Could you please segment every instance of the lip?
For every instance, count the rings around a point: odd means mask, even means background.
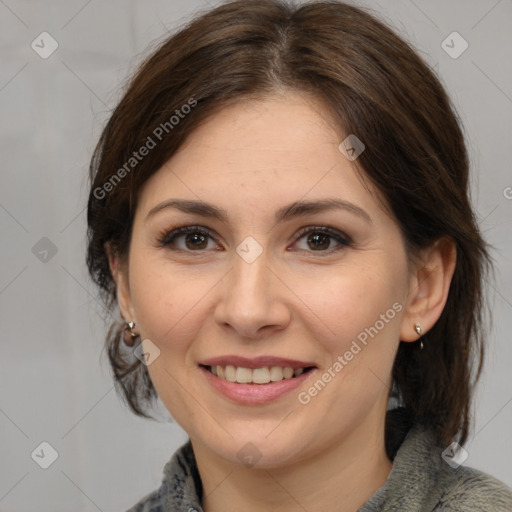
[[[285,358],[270,356],[261,356],[254,358],[248,358],[236,355],[224,355],[202,361],[198,364],[205,366],[224,366],[229,365],[253,369],[276,366],[285,367],[290,367],[294,369],[316,366],[314,362],[307,362]]]
[[[198,367],[206,379],[213,388],[229,399],[239,404],[257,405],[271,402],[289,393],[298,387],[313,374],[316,373],[317,368],[314,368],[296,377],[266,384],[243,384],[230,382],[222,379],[216,376],[203,366]],[[280,367],[281,363],[275,365]]]

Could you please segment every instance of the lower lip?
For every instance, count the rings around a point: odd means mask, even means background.
[[[296,377],[266,384],[240,384],[227,381],[216,376],[204,367],[200,366],[201,370],[210,384],[218,391],[228,398],[238,403],[249,404],[263,404],[273,401],[297,388],[315,371],[315,368]]]

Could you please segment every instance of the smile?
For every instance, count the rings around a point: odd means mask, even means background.
[[[243,384],[255,384],[264,385],[273,382],[279,382],[297,377],[313,369],[313,367],[305,367],[293,368],[289,366],[282,367],[278,366],[264,367],[252,369],[246,367],[230,365],[214,365],[204,367],[220,379],[229,382]]]
[[[289,394],[309,379],[317,372],[318,368],[313,362],[309,362],[271,356],[262,356],[254,358],[248,358],[235,355],[228,355],[201,361],[198,366],[211,389],[233,402],[245,405],[261,405],[272,402]]]

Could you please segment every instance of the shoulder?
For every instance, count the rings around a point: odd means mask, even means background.
[[[133,506],[125,512],[164,512],[164,510],[159,490],[157,490],[152,492],[145,496]]]
[[[476,469],[460,465],[457,469],[449,468],[445,469],[446,485],[434,510],[446,512],[508,512],[512,511],[512,489],[496,478],[486,473]]]
[[[196,463],[192,446],[189,440],[176,451],[164,468],[162,482],[158,489],[146,495],[126,512],[171,512],[178,511],[189,512],[194,511],[198,512],[202,510],[201,503],[202,486]]]
[[[395,434],[388,447],[393,466],[386,482],[361,508],[361,512],[394,512],[400,510],[411,512],[512,512],[512,489],[494,477],[482,471],[458,463],[462,454],[457,452],[452,446],[446,447],[440,446],[430,429],[415,423],[412,427],[395,430]]]

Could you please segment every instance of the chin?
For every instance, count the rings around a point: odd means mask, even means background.
[[[201,439],[201,443],[205,444],[210,450],[229,463],[255,469],[273,469],[286,466],[306,457],[305,451],[311,443],[307,443],[303,435],[298,432],[294,435],[285,431],[277,432],[278,427],[275,432],[268,428],[259,428],[255,428],[238,433],[232,431],[233,439],[225,435],[222,440]]]

